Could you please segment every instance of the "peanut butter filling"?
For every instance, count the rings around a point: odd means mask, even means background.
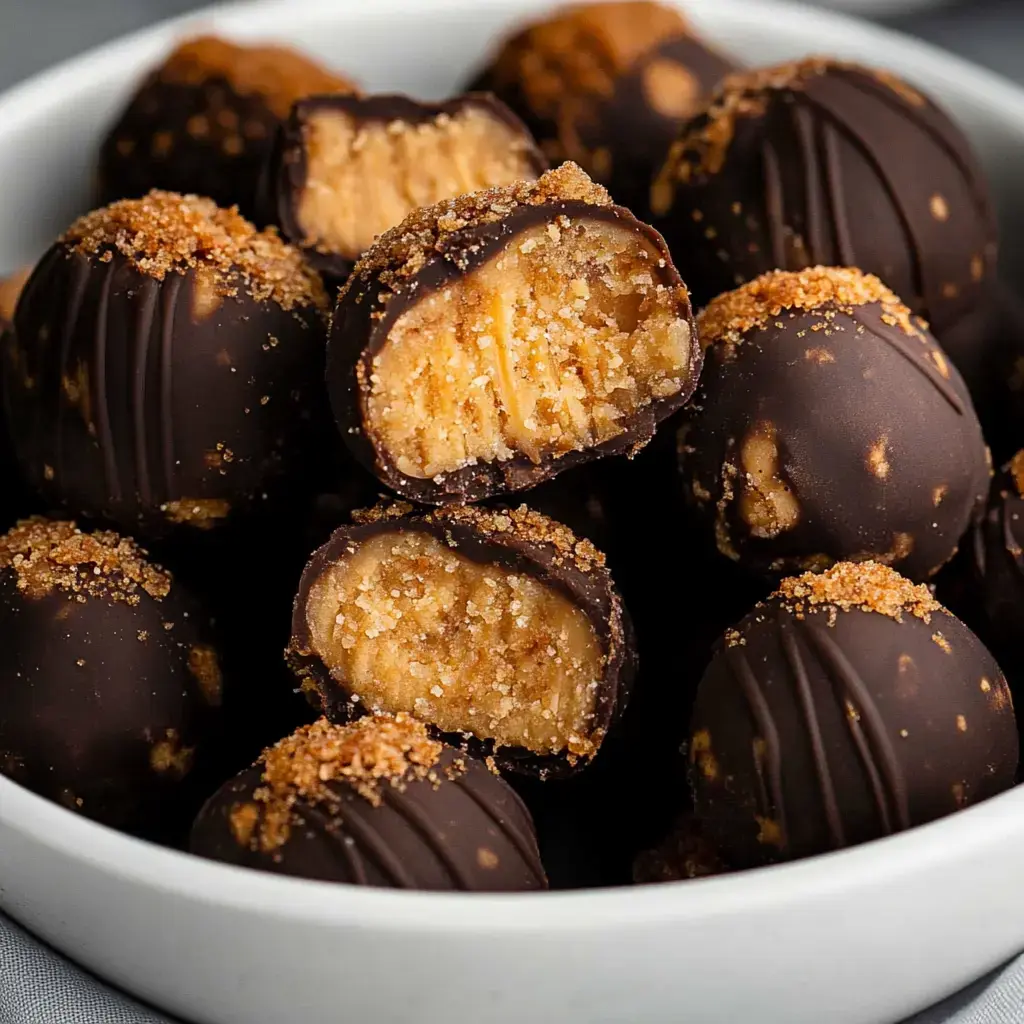
[[[658,281],[660,257],[652,243],[627,228],[596,220],[561,218],[519,234],[502,252],[449,287],[424,299],[398,319],[373,363],[367,411],[370,429],[403,475],[429,479],[481,462],[495,462],[525,456],[535,463],[606,442],[623,433],[639,410],[680,390],[688,376],[693,344],[688,322],[678,316],[678,294]]]
[[[531,143],[522,132],[479,109],[470,107],[453,116],[445,113],[419,124],[374,121],[360,124],[344,111],[324,109],[310,115],[303,129],[307,179],[296,213],[305,246],[357,258],[380,234],[400,223],[411,211],[459,195],[535,177]]]
[[[367,709],[392,713],[406,711],[446,732],[463,733],[543,754],[565,751],[580,756],[591,755],[600,741],[592,726],[605,657],[591,622],[569,599],[535,579],[497,565],[476,563],[424,532],[396,532],[375,536],[329,568],[312,587],[305,608],[314,650],[338,681]]]

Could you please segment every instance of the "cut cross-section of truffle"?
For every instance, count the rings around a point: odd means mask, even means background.
[[[299,100],[281,131],[262,188],[262,219],[279,225],[287,239],[305,250],[316,267],[334,278],[345,278],[361,254],[385,231],[397,225],[416,209],[480,189],[536,179],[548,165],[524,125],[502,103],[487,95],[465,95],[440,104],[425,104],[401,95],[355,96],[323,95]]]
[[[742,868],[826,852],[923,824],[1004,791],[1014,785],[1019,743],[1010,692],[996,661],[967,626],[936,602],[926,585],[914,585],[889,568],[870,562],[861,564],[841,563],[822,574],[787,578],[773,596],[725,634],[700,684],[692,717],[689,750],[696,814],[711,843],[731,867]]]
[[[259,179],[277,130],[296,100],[313,93],[352,93],[356,87],[347,79],[325,69],[301,53],[279,46],[241,45],[215,37],[200,37],[184,42],[144,80],[102,145],[99,168],[100,203],[141,196],[154,188],[206,196],[226,207],[238,203],[247,214],[253,211]]]
[[[37,518],[23,521],[0,540],[0,771],[37,793],[105,824],[161,838],[186,825],[197,807],[194,773],[208,757],[223,685],[217,656],[207,639],[208,624],[189,594],[130,540],[109,532],[81,533],[74,523]]]
[[[474,500],[530,487],[572,466],[607,454],[633,454],[651,439],[657,425],[686,402],[695,387],[701,360],[688,295],[660,236],[610,200],[577,166],[568,163],[533,183],[486,190],[420,210],[381,238],[360,261],[337,303],[328,350],[328,390],[340,429],[355,454],[384,482],[406,498],[435,504]]]
[[[651,179],[685,120],[695,114],[717,83],[737,66],[728,58],[705,44],[677,8],[645,1],[572,4],[518,30],[502,43],[487,67],[474,81],[473,87],[494,92],[520,115],[553,161],[573,160],[610,189],[616,201],[645,216]]]
[[[332,718],[364,711],[409,712],[444,733],[472,740],[474,749],[491,753],[506,767],[545,774],[570,770],[591,760],[623,710],[635,667],[631,627],[600,552],[560,524],[526,508],[498,512],[476,507],[451,507],[418,517],[402,504],[362,513],[356,525],[339,529],[312,558],[302,578],[295,604],[289,660],[310,700]]]
[[[326,881],[407,889],[482,891],[527,891],[547,888],[530,813],[512,788],[483,764],[430,737],[425,726],[409,716],[377,714],[342,727],[322,719],[301,729],[264,752],[257,764],[223,786],[204,807],[192,828],[191,851],[199,855],[245,867]]]
[[[322,383],[327,299],[321,282],[296,249],[206,199],[155,191],[143,199],[122,201],[81,218],[43,257],[25,287],[16,312],[12,337],[3,354],[7,423],[16,454],[27,478],[47,497],[83,515],[107,518],[136,533],[159,534],[178,524],[209,529],[267,496],[268,488],[286,478],[300,480],[306,452],[327,419]]]
[[[919,580],[932,576],[953,554],[988,486],[988,457],[978,420],[963,381],[933,338],[881,281],[855,269],[816,268],[798,272],[772,272],[714,300],[701,314],[700,333],[707,356],[698,396],[680,432],[681,470],[695,505],[713,527],[719,551],[759,573],[780,573],[825,567],[835,561],[875,559]]]
[[[797,270],[818,264],[857,266],[879,277],[930,323],[938,338],[982,302],[986,279],[994,276],[996,255],[994,218],[985,178],[962,131],[930,99],[893,74],[823,58],[732,75],[724,81],[704,111],[685,127],[651,188],[651,209],[674,251],[686,253],[693,291],[699,303],[771,269]]]

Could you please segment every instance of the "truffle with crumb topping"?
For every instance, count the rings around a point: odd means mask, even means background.
[[[696,113],[720,80],[736,68],[736,63],[701,40],[678,8],[643,0],[565,5],[504,39],[472,87],[494,92],[522,117],[552,161],[573,160],[610,189],[616,200],[645,218],[650,181],[683,124]]]
[[[493,755],[502,767],[546,776],[582,768],[596,756],[607,733],[623,712],[636,666],[631,625],[600,551],[559,523],[525,507],[505,510],[455,505],[417,516],[410,505],[396,502],[358,514],[355,525],[339,529],[311,559],[300,581],[287,657],[311,702],[335,721],[365,712],[410,713],[446,735],[463,738],[477,752]]]
[[[977,416],[964,383],[924,325],[876,278],[854,269],[817,267],[797,272],[775,271],[717,298],[700,314],[699,333],[706,350],[700,389],[679,434],[680,467],[686,488],[721,553],[749,568],[768,575],[826,567],[834,561],[875,559],[919,581],[930,577],[951,558],[988,486],[988,456]]]
[[[697,691],[687,750],[697,819],[712,845],[732,868],[745,868],[827,852],[921,825],[997,794],[1014,785],[1019,743],[1010,691],[996,661],[970,629],[934,600],[930,590],[875,562],[843,562],[824,572],[785,579],[776,592],[723,637]]]
[[[328,391],[339,428],[354,454],[382,481],[405,498],[431,504],[472,501],[529,488],[573,466],[612,454],[634,455],[650,440],[658,424],[682,406],[693,392],[702,362],[688,295],[661,236],[620,207],[575,164],[565,164],[533,182],[483,190],[419,210],[385,234],[363,255],[337,300],[328,349]]]
[[[0,771],[35,792],[95,820],[151,838],[168,838],[194,815],[204,765],[215,759],[217,711],[221,704],[222,683],[218,654],[208,641],[209,623],[193,598],[131,540],[107,531],[83,532],[73,522],[34,518],[22,521],[0,539],[0,737]]]
[[[981,304],[987,279],[995,277],[995,224],[986,181],[963,132],[929,98],[891,73],[815,56],[804,61],[729,76],[703,111],[684,128],[652,185],[651,206],[659,226],[677,254],[685,252],[699,303],[771,269],[797,270],[818,264],[857,266],[878,276],[904,299],[913,312],[927,318],[938,337]]]
[[[279,225],[285,237],[304,250],[312,264],[333,280],[344,281],[361,254],[382,234],[417,209],[470,192],[537,178],[549,165],[524,125],[502,102],[487,94],[466,94],[441,103],[422,103],[403,95],[346,96],[334,94],[309,96],[296,103],[280,131],[260,189],[261,219]]]
[[[301,483],[309,449],[327,423],[322,380],[328,302],[322,283],[299,252],[270,231],[259,232],[233,210],[223,210],[208,199],[154,191],[142,199],[120,201],[80,218],[45,254],[26,285],[17,308],[11,340],[3,352],[8,430],[24,475],[46,498],[86,517],[108,519],[135,534],[158,536],[180,527],[208,530],[260,503],[286,482]]]
[[[104,204],[123,198],[138,198],[154,188],[206,196],[225,206],[240,205],[247,214],[253,211],[259,179],[277,131],[295,101],[312,93],[353,93],[357,88],[349,79],[330,71],[296,50],[272,45],[241,45],[211,35],[186,40],[144,79],[102,144],[99,162],[99,202]]]
[[[224,785],[204,806],[192,829],[191,852],[235,865],[325,881],[406,889],[482,891],[525,891],[547,888],[530,813],[511,787],[483,764],[431,738],[425,726],[408,715],[375,714],[348,725],[335,725],[322,718],[267,749],[255,765]]]

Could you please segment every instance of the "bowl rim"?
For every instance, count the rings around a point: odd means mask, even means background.
[[[523,894],[415,892],[352,886],[277,875],[223,864],[139,840],[72,813],[0,775],[0,832],[9,829],[69,860],[86,863],[98,873],[191,900],[271,917],[428,935],[458,931],[493,934],[495,927],[512,932],[578,932],[589,927],[648,926],[658,922],[706,919],[756,905],[767,908],[811,900],[873,883],[889,885],[918,871],[924,857],[932,868],[979,854],[1024,832],[1024,785],[946,818],[859,846],[785,864],[691,881]],[[208,30],[257,39],[284,21],[318,20],[330,15],[370,19],[381,17],[372,5],[342,8],[333,0],[307,0],[297,10],[292,0],[235,0],[167,20],[112,41],[44,71],[0,94],[0,135],[26,126],[85,79],[96,79],[102,69],[136,63],[144,53],[159,53],[185,32]],[[701,8],[712,8],[719,23],[799,19],[804,29],[843,34],[878,46],[883,64],[893,45],[899,45],[903,75],[934,75],[940,65],[964,98],[994,111],[1000,119],[1015,123],[1024,137],[1024,90],[998,75],[922,41],[839,13],[782,0],[668,0],[685,8],[699,25]],[[432,0],[433,10],[456,11],[468,7],[542,8],[548,0]],[[387,0],[391,14],[422,12],[422,0]],[[9,892],[3,901],[16,912],[16,901]]]

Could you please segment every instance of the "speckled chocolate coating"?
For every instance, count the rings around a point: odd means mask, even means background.
[[[984,282],[995,270],[995,224],[985,179],[961,130],[929,99],[891,74],[817,58],[798,65],[734,76],[711,102],[710,111],[698,116],[685,129],[651,190],[655,221],[676,253],[687,253],[688,280],[699,303],[773,268],[797,269],[818,264],[857,266],[880,277],[912,310],[927,319],[938,336],[979,305]],[[722,104],[738,111],[709,128]],[[706,145],[704,131],[716,139]]]
[[[528,489],[565,470],[609,455],[633,455],[651,440],[658,425],[679,409],[693,393],[701,368],[700,348],[693,346],[687,382],[677,393],[651,401],[626,424],[622,433],[594,447],[570,452],[535,463],[523,454],[503,462],[478,463],[429,479],[408,476],[399,470],[380,439],[373,434],[368,415],[373,358],[388,344],[389,332],[401,316],[429,296],[485,264],[527,230],[562,218],[612,223],[635,232],[663,255],[664,265],[655,269],[664,285],[676,291],[679,315],[690,323],[692,340],[697,335],[687,291],[661,236],[622,207],[569,199],[515,204],[509,213],[471,221],[459,230],[441,233],[434,225],[438,240],[427,248],[427,259],[410,258],[400,228],[383,236],[355,270],[335,307],[327,353],[327,389],[338,427],[351,451],[376,477],[401,496],[425,504],[465,503]],[[443,206],[434,207],[439,222],[445,218]],[[389,258],[389,245],[394,247],[393,258]]]
[[[933,575],[953,554],[988,486],[987,453],[978,420],[963,381],[927,332],[910,334],[889,322],[879,302],[841,309],[833,302],[811,311],[787,309],[743,335],[736,344],[720,340],[709,348],[698,395],[680,432],[680,462],[686,486],[722,553],[766,575],[822,567],[836,560],[874,558],[919,581]],[[756,461],[743,453],[760,438],[775,451],[772,473],[758,478]],[[784,500],[784,515],[769,523],[749,504],[774,491]]]
[[[579,163],[594,179],[607,186],[616,200],[647,220],[650,181],[686,119],[693,115],[723,77],[737,68],[736,63],[699,40],[678,12],[654,3],[577,4],[554,12],[546,19],[525,27],[506,40],[470,87],[494,92],[521,117],[554,164],[568,159]]]
[[[380,806],[374,806],[343,781],[330,782],[334,804],[313,806],[300,799],[294,810],[303,825],[293,828],[289,840],[272,853],[239,843],[229,820],[238,807],[252,802],[253,792],[261,786],[262,770],[258,764],[224,785],[206,804],[193,827],[190,850],[198,855],[244,867],[325,881],[406,889],[484,891],[523,891],[547,888],[530,813],[512,788],[479,762],[447,748],[437,764],[438,784],[426,779],[411,779],[400,789],[382,785]],[[464,771],[444,774],[457,759],[464,765]]]
[[[996,662],[970,630],[944,609],[931,612],[927,622],[904,610],[900,621],[877,612],[831,606],[806,607],[799,613],[777,596],[759,606],[722,641],[699,687],[690,730],[691,775],[697,814],[713,843],[732,867],[742,868],[818,854],[883,836],[939,818],[1005,790],[1015,782],[1019,744],[1009,690]]]
[[[475,109],[521,133],[523,156],[532,162],[535,178],[548,168],[547,160],[537,147],[525,126],[505,105],[488,94],[468,94],[440,103],[423,103],[401,94],[365,96],[331,94],[306,97],[296,103],[278,133],[260,185],[259,221],[279,225],[284,237],[296,245],[302,245],[304,234],[298,219],[298,205],[305,187],[308,173],[305,138],[310,117],[324,110],[332,110],[348,116],[355,124],[390,124],[417,125],[427,123],[443,115],[454,117],[471,109]],[[361,254],[328,252],[313,246],[303,248],[311,263],[329,279],[340,282],[346,279]]]
[[[47,498],[82,515],[109,520],[136,534],[159,536],[184,523],[203,529],[224,524],[286,479],[300,480],[309,441],[319,436],[326,416],[321,385],[326,318],[314,305],[286,310],[272,300],[258,301],[243,286],[208,307],[193,270],[173,271],[160,280],[140,272],[125,256],[111,248],[93,256],[58,241],[42,259],[27,284],[17,311],[13,341],[3,350],[6,417],[15,451],[27,480]]]
[[[14,568],[0,568],[0,699],[0,772],[39,794],[102,823],[152,838],[169,839],[188,823],[201,799],[206,766],[216,759],[216,720],[221,698],[218,658],[208,642],[209,626],[199,605],[176,581],[165,596],[153,596],[141,587],[132,588],[137,602],[54,587],[43,594],[20,588]],[[91,574],[92,566],[85,562],[80,571]]]
[[[594,716],[589,725],[595,751],[625,710],[636,671],[636,651],[632,623],[612,579],[605,566],[578,557],[516,521],[504,517],[505,529],[493,529],[491,524],[502,512],[471,507],[442,509],[423,515],[382,515],[370,521],[338,529],[311,558],[301,578],[294,605],[292,636],[286,656],[311,704],[332,719],[341,721],[369,710],[353,700],[343,680],[335,679],[313,648],[306,608],[312,587],[328,568],[356,552],[360,544],[380,535],[401,535],[410,531],[427,534],[476,563],[501,566],[511,572],[527,575],[560,593],[582,611],[593,628],[605,654],[604,672],[598,683]],[[520,747],[496,747],[490,740],[468,739],[470,752],[493,757],[501,767],[527,774],[560,775],[585,767],[589,759],[555,755],[540,756]],[[466,744],[466,737],[453,737],[451,741]],[[564,528],[548,520],[550,524],[573,536]]]

